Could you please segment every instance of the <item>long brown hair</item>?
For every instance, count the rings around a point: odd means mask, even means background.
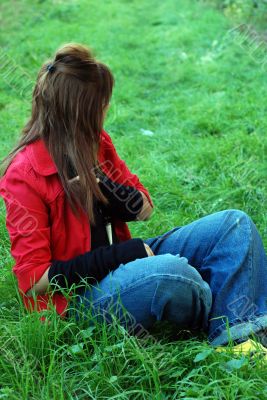
[[[104,112],[110,101],[114,80],[113,76],[108,67],[95,59],[89,49],[83,45],[70,43],[63,46],[56,52],[55,56],[41,67],[33,93],[31,117],[24,128],[19,143],[3,161],[6,169],[16,154],[25,146],[41,138],[44,142],[56,166],[67,197],[73,210],[77,213],[77,205],[82,207],[90,218],[90,222],[94,223],[93,206],[93,196],[104,203],[108,202],[97,185],[94,169],[98,166],[97,155],[100,142],[100,133],[103,128]],[[79,181],[70,182],[68,173],[70,162],[79,177]]]

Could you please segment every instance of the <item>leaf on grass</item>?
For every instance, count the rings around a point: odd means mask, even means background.
[[[246,357],[243,356],[239,359],[233,359],[225,363],[225,364],[222,368],[227,371],[230,372],[228,371],[238,370],[242,368],[243,366],[248,364],[248,361]]]
[[[140,130],[144,136],[153,136],[154,135],[154,131],[153,133],[152,131],[141,128]]]
[[[91,326],[93,327],[90,327],[85,330],[81,330],[80,333],[82,337],[83,338],[85,339],[91,337],[94,330],[95,330],[95,326]]]
[[[184,396],[182,397],[188,400],[195,399],[195,398],[199,398],[199,392],[198,392],[195,390],[191,388],[189,388],[189,389],[185,391],[180,393],[180,396]]]
[[[102,356],[98,353],[94,353],[91,357],[91,361],[96,362],[100,361],[100,360]]]
[[[194,360],[195,363],[205,360],[213,351],[213,349],[207,349],[202,352],[197,354]]]
[[[185,372],[187,371],[187,368],[182,368],[184,369],[177,370],[173,373],[170,375],[168,376],[171,378],[180,378],[184,373]]]
[[[70,346],[69,351],[70,354],[73,355],[81,354],[83,351],[84,343],[80,343],[76,344],[72,346]]]
[[[109,380],[109,383],[113,383],[117,381],[118,379],[118,377],[116,376],[111,376]]]
[[[124,344],[124,342],[119,342],[119,343],[109,346],[105,347],[104,351],[111,352],[114,350],[120,349],[123,348]]]
[[[12,394],[14,394],[14,391],[11,389],[7,387],[2,387],[4,388],[0,388],[0,399],[8,399],[6,400],[10,399]]]

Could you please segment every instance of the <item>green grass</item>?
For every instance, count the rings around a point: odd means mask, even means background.
[[[80,0],[12,1],[2,0],[0,6],[0,116],[1,136],[0,157],[4,156],[12,147],[30,113],[29,90],[41,63],[63,43],[73,41],[85,43],[93,48],[97,56],[111,67],[116,79],[116,86],[105,128],[111,135],[120,155],[149,189],[155,204],[155,212],[150,221],[130,224],[133,236],[147,238],[210,213],[229,208],[238,208],[247,212],[256,223],[267,248],[266,177],[266,72],[228,32],[232,24],[220,11],[203,1],[189,0],[166,0],[162,2],[154,0]],[[12,264],[5,224],[4,206],[1,202],[0,229],[1,268],[0,273],[0,399],[154,399],[267,399],[267,369],[258,359],[253,366],[247,359],[237,357],[234,364],[232,353],[218,354],[209,348],[204,337],[192,337],[186,332],[179,334],[170,325],[155,327],[153,338],[141,339],[130,337],[117,326],[96,326],[95,331],[64,321],[51,314],[50,325],[41,325],[36,314],[27,315],[22,306],[16,288],[16,283],[10,272]],[[141,129],[151,130],[154,136],[143,136]],[[78,343],[83,343],[83,350],[77,351]],[[194,357],[203,352],[199,361]]]
[[[267,12],[267,4],[265,0],[202,0],[208,3],[214,5],[223,11],[225,15],[237,23],[239,22],[244,23],[252,23],[257,25],[257,29],[261,28],[264,32],[266,26]]]

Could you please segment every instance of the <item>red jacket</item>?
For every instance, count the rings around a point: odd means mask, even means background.
[[[81,218],[77,218],[71,209],[58,176],[56,167],[41,139],[27,146],[17,154],[0,183],[0,194],[4,198],[7,212],[6,223],[11,242],[11,253],[15,261],[13,271],[17,278],[19,287],[25,306],[29,309],[43,310],[49,308],[49,300],[53,303],[58,313],[64,317],[68,299],[61,294],[57,293],[52,296],[48,294],[38,296],[35,304],[32,297],[26,297],[25,293],[39,280],[54,259],[59,260],[67,260],[90,250],[90,224],[85,213],[81,211]],[[145,194],[152,205],[148,192],[140,182],[137,176],[130,172],[124,161],[120,159],[108,134],[104,130],[102,133],[98,159],[105,174],[115,182],[122,183],[133,186]],[[116,234],[121,241],[131,238],[127,224],[119,220],[114,220],[114,226]]]

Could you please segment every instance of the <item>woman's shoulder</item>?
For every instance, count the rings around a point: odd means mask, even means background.
[[[19,171],[21,175],[28,175],[33,170],[37,175],[45,176],[51,175],[57,173],[57,169],[44,143],[40,138],[34,142],[27,145],[18,152],[15,156],[8,168],[5,174],[7,176],[14,173],[15,171]]]
[[[16,187],[19,191],[19,184],[25,183],[36,190],[42,191],[42,187],[46,186],[44,182],[48,176],[57,173],[57,169],[48,152],[42,140],[39,140],[27,145],[16,154],[0,181],[0,188],[1,192],[4,190],[10,190]]]

